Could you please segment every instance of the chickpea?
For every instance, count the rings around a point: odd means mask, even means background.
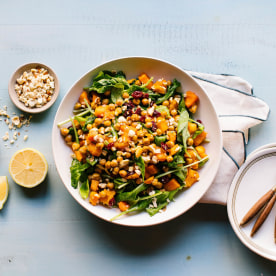
[[[125,155],[126,158],[130,158],[131,157],[131,153],[127,152]]]
[[[144,138],[143,141],[143,145],[147,146],[150,145],[150,139],[148,138]]]
[[[100,174],[98,173],[93,173],[91,178],[94,180],[100,180],[101,178]]]
[[[187,140],[187,144],[188,146],[192,146],[194,141],[193,140],[190,136]]]
[[[61,135],[65,137],[67,134],[68,136],[69,130],[68,128],[61,128],[60,133],[61,131]]]
[[[64,139],[66,143],[68,143],[72,142],[72,135],[70,134],[68,134]]]
[[[119,157],[120,156],[122,156],[123,152],[121,151],[117,151],[116,155]]]
[[[119,131],[121,126],[119,125],[121,124],[117,123],[114,125],[114,129],[117,131]]]
[[[110,164],[112,168],[113,166],[113,168],[119,165],[118,164],[118,163],[116,159],[113,159]]]
[[[104,143],[97,143],[96,146],[96,148],[101,149],[104,147]]]
[[[170,113],[172,116],[176,116],[177,115],[177,111],[178,110],[174,109],[170,111]]]
[[[134,114],[132,115],[131,116],[131,120],[134,121],[139,121],[140,117],[138,114]]]
[[[142,101],[143,106],[144,105],[148,105],[149,104],[149,100],[146,98],[145,97]]]
[[[124,178],[125,177],[127,176],[127,172],[124,170],[120,170],[119,173],[120,176]]]
[[[135,144],[138,140],[138,139],[137,135],[134,135],[132,138],[132,140]]]
[[[144,137],[144,134],[142,130],[138,130],[140,131],[137,131],[137,137],[140,138]]]
[[[118,99],[116,102],[117,107],[118,106],[122,106],[124,101],[122,99]]]
[[[117,157],[117,161],[119,164],[122,160],[123,162],[123,158],[124,157],[121,156]]]
[[[105,168],[108,169],[112,168],[111,167],[111,162],[109,161],[108,160],[105,164]]]
[[[173,161],[173,156],[169,155],[167,158],[167,162],[169,162],[169,163]]]
[[[77,143],[75,141],[72,145],[72,149],[73,151],[77,151],[80,147],[81,146]]]
[[[81,130],[80,128],[77,132],[77,133],[79,136],[83,134],[82,128]]]
[[[78,110],[81,109],[82,105],[78,102],[77,102],[74,107],[74,109]]]
[[[87,128],[88,131],[92,129],[92,127],[93,129],[92,124],[87,124],[86,128]]]
[[[104,92],[105,97],[106,96],[110,96],[111,92],[108,90]]]
[[[108,127],[111,126],[111,121],[109,120],[105,120],[107,121],[104,121],[103,125],[104,123],[104,126]]]
[[[169,141],[165,144],[170,148],[172,148],[174,146],[174,142],[173,141]]]
[[[147,115],[147,111],[143,110],[141,113],[142,116],[146,116]]]
[[[110,111],[114,111],[115,109],[115,104],[109,104],[109,109]]]
[[[147,128],[151,128],[152,126],[152,122],[146,122],[145,127]]]
[[[154,140],[154,136],[151,134],[150,134],[146,137],[152,142]]]
[[[120,169],[118,168],[120,167],[115,167],[113,170],[113,174],[117,175],[118,174]]]
[[[172,125],[168,127],[169,132],[170,131],[174,131],[174,126]]]
[[[178,122],[180,117],[180,115],[176,115],[174,119],[175,119],[176,122]]]
[[[119,107],[115,109],[115,116],[119,116],[122,112],[122,109]]]
[[[156,131],[157,135],[162,135],[162,130],[158,128]]]
[[[133,104],[138,105],[140,104],[140,100],[138,99],[134,99],[132,100]]]
[[[169,102],[170,101],[166,100],[162,103],[162,105],[167,106],[169,106]]]
[[[168,113],[167,115],[167,111],[161,111],[161,116],[163,117],[167,117]]]
[[[96,118],[94,122],[95,125],[98,126],[102,124],[103,120],[100,118]]]
[[[109,99],[103,99],[102,102],[103,105],[108,105],[109,103]]]
[[[101,198],[102,198],[106,197],[107,193],[106,194],[106,190],[102,190],[99,194]]]
[[[114,188],[114,183],[110,182],[107,183],[107,188],[111,190]]]
[[[145,119],[146,124],[147,122],[151,122],[153,120],[151,118],[147,117]]]
[[[100,159],[99,162],[100,165],[103,166],[106,164],[106,159]]]
[[[138,185],[142,183],[143,182],[142,178],[138,178],[136,181],[136,185],[137,183]]]
[[[83,154],[86,154],[87,150],[86,146],[83,146],[79,148],[79,152]]]
[[[123,98],[125,99],[129,98],[129,94],[126,92],[125,91],[122,95]]]

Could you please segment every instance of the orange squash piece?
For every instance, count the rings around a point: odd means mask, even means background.
[[[168,129],[168,125],[167,121],[163,118],[161,120],[160,118],[157,122],[157,126],[162,132],[163,133],[167,131]]]
[[[155,82],[152,86],[152,90],[153,90],[158,93],[161,94],[165,94],[167,89],[167,81],[163,80],[159,80]]]
[[[192,91],[188,91],[184,94],[186,94],[185,99],[185,104],[187,108],[189,108],[193,106],[199,99],[197,95],[193,92]]]
[[[91,143],[86,147],[88,147],[88,151],[94,156],[99,157],[101,154],[102,153],[102,149],[101,148],[97,148],[96,145],[97,144]]]
[[[199,175],[197,171],[190,168],[188,168],[187,176],[185,180],[185,187],[190,187],[196,182],[199,180]]]
[[[118,204],[118,206],[121,212],[122,211],[123,212],[129,209],[130,205],[126,202],[124,201],[120,201]]]
[[[104,191],[106,195],[103,198],[101,195],[99,200],[100,202],[101,203],[105,205],[109,205],[110,200],[115,196],[116,192],[112,190],[113,191],[105,189],[102,191]]]
[[[76,157],[77,160],[81,162],[81,161],[83,158],[83,156],[81,152],[79,151],[74,151],[74,153]]]
[[[193,134],[197,129],[197,124],[195,123],[188,122],[188,130],[190,134]]]
[[[170,191],[172,191],[177,189],[181,186],[180,185],[176,179],[174,178],[173,178],[163,186],[165,190]]]
[[[146,173],[147,173],[151,176],[157,174],[158,172],[158,168],[154,165],[152,164],[146,167]]]
[[[144,84],[148,83],[148,82],[150,79],[147,74],[143,73],[138,77],[138,78],[142,84]],[[151,88],[153,84],[152,80],[147,86],[148,89],[152,89]]]
[[[207,132],[203,131],[203,132],[199,134],[199,135],[195,137],[194,142],[194,146],[198,146],[199,145],[204,141],[207,136]]]
[[[88,93],[85,91],[83,91],[80,96],[79,98],[79,102],[81,105],[85,105],[86,107],[86,100],[87,102],[90,106],[90,100],[88,98]]]

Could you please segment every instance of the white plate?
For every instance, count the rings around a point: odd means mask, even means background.
[[[271,143],[261,146],[250,153],[247,157],[247,159],[256,154],[258,151],[269,148],[273,148],[276,147],[276,143]]]
[[[197,203],[210,186],[216,174],[219,165],[222,148],[222,143],[221,132],[217,116],[215,110],[211,101],[204,90],[192,77],[176,66],[160,60],[142,57],[131,57],[127,58],[123,58],[111,61],[97,67],[86,74],[75,83],[65,96],[62,101],[56,114],[53,126],[52,135],[52,145],[54,158],[58,172],[65,186],[76,201],[91,213],[109,222],[113,216],[119,213],[118,209],[112,209],[101,206],[92,206],[88,201],[84,201],[80,196],[78,190],[71,187],[70,178],[71,150],[66,146],[58,128],[57,124],[67,119],[71,116],[74,105],[76,103],[81,92],[84,87],[91,83],[92,78],[96,76],[99,71],[104,70],[121,70],[125,72],[127,79],[136,78],[140,73],[145,72],[150,76],[153,76],[155,81],[161,78],[169,80],[176,79],[181,82],[181,88],[183,92],[190,90],[196,92],[200,100],[198,110],[195,115],[195,119],[201,119],[205,126],[208,133],[208,137],[211,142],[206,145],[206,150],[210,158],[204,167],[200,172],[200,181],[198,182],[185,192],[181,192],[176,198],[175,202],[171,202],[168,206],[165,212],[157,214],[151,218],[146,212],[124,216],[113,223],[130,226],[147,226],[162,223],[181,215]]]
[[[274,206],[269,215],[261,227],[252,238],[250,235],[251,230],[257,218],[255,218],[244,226],[238,226],[243,217],[256,201],[276,184],[276,147],[269,147],[257,151],[247,159],[245,163],[241,167],[235,177],[230,187],[228,195],[227,207],[229,219],[233,229],[242,243],[254,252],[270,260],[276,261],[276,245],[274,242],[274,228],[276,212],[276,205]]]

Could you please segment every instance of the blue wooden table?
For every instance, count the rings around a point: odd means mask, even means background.
[[[65,0],[40,2],[32,0],[20,1],[0,1],[0,108],[6,106],[9,113],[21,114],[12,104],[8,95],[8,81],[14,70],[23,63],[38,61],[53,67],[59,77],[61,89],[59,98],[50,110],[40,115],[32,116],[30,127],[24,127],[18,140],[12,145],[0,140],[0,175],[8,175],[10,184],[9,199],[0,214],[0,275],[265,275],[276,275],[276,264],[249,251],[238,239],[229,224],[226,207],[213,205],[198,204],[185,214],[165,224],[147,228],[127,228],[105,222],[95,217],[79,206],[69,194],[62,183],[55,168],[51,147],[51,130],[55,113],[62,98],[74,82],[90,69],[104,61],[125,56],[150,56],[166,60],[185,69],[211,73],[225,73],[238,75],[253,83],[255,94],[270,105],[271,111],[268,121],[252,129],[247,150],[248,154],[259,146],[276,141],[276,95],[275,91],[276,31],[276,1],[156,1],[84,1]],[[11,180],[8,170],[8,162],[15,151],[25,147],[34,147],[44,154],[49,164],[48,177],[42,185],[32,190],[22,189]],[[3,119],[0,123],[1,138],[8,129]],[[27,134],[29,138],[25,142],[22,137]]]

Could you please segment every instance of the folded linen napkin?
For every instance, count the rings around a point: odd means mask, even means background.
[[[236,173],[245,160],[246,156],[246,145],[248,141],[248,132],[250,128],[263,122],[268,118],[269,110],[269,106],[263,101],[253,95],[253,89],[251,84],[239,77],[230,75],[217,75],[187,71],[191,75],[195,78],[204,89],[212,100],[215,108],[218,115],[222,131],[223,143],[223,151],[218,172],[211,186],[199,202],[204,203],[209,203],[226,205],[228,189]]]

